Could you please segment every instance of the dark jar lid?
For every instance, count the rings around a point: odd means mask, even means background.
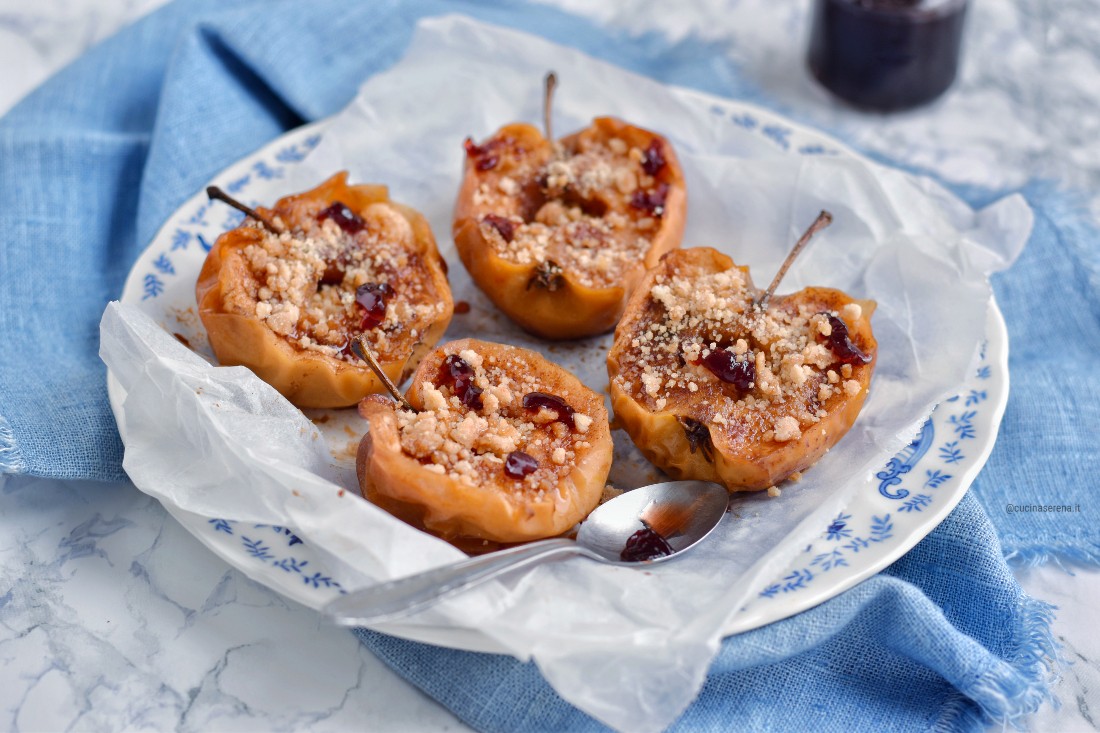
[[[813,75],[832,93],[856,107],[878,111],[894,111],[915,107],[935,99],[953,83],[957,72],[967,0],[816,0],[809,46],[808,62]]]

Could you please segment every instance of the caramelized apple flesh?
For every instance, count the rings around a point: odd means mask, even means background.
[[[753,306],[761,291],[754,286],[747,270],[713,249],[697,248],[672,252],[642,281],[617,329],[608,362],[612,403],[617,420],[648,459],[675,478],[712,480],[725,484],[730,491],[766,489],[811,466],[852,428],[867,395],[878,349],[870,324],[875,302],[855,299],[838,290],[815,287],[772,299],[766,309]]]
[[[196,288],[199,313],[220,364],[247,366],[299,407],[341,407],[354,405],[367,394],[382,391],[381,381],[351,350],[352,340],[363,334],[390,378],[400,382],[440,338],[454,310],[444,264],[426,219],[414,210],[390,200],[385,186],[349,185],[341,172],[311,191],[281,199],[270,209],[261,208],[257,212],[281,232],[277,234],[250,219],[219,237],[203,265]]]
[[[505,544],[561,535],[587,516],[599,501],[611,465],[612,449],[608,420],[602,398],[565,370],[530,350],[470,339],[446,343],[423,359],[405,396],[415,409],[411,411],[377,395],[361,401],[359,411],[370,427],[359,445],[357,471],[363,496],[408,523],[454,542],[476,539]]]
[[[533,334],[552,339],[578,338],[609,331],[620,318],[627,299],[647,268],[655,265],[662,254],[680,245],[686,214],[686,197],[683,173],[671,145],[662,136],[610,117],[596,118],[590,127],[552,143],[535,127],[524,124],[507,125],[481,144],[468,143],[464,177],[455,208],[453,231],[458,252],[476,284],[514,321]]]

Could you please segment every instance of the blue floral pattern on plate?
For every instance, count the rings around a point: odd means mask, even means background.
[[[966,455],[959,446],[964,440],[974,440],[977,434],[976,418],[988,398],[986,392],[970,389],[965,395],[962,411],[951,408],[958,405],[960,396],[946,400],[922,426],[916,438],[876,473],[878,495],[896,502],[896,514],[871,515],[858,530],[854,527],[852,515],[841,512],[825,529],[819,539],[807,546],[799,558],[800,567],[795,568],[779,581],[770,584],[758,594],[763,598],[770,598],[804,589],[820,576],[835,568],[849,566],[848,556],[894,537],[895,522],[908,523],[904,515],[924,512],[937,504],[940,488],[956,477],[941,465],[933,465],[938,461],[948,465],[966,461]],[[936,424],[946,433],[942,440],[937,440]],[[938,443],[938,452],[929,456]],[[837,543],[830,550],[829,543]]]
[[[339,582],[316,569],[316,561],[298,553],[291,555],[285,553],[296,545],[304,545],[301,539],[288,528],[261,524],[245,525],[234,521],[214,518],[207,521],[213,531],[238,537],[245,553],[251,558],[287,572],[300,576],[304,584],[316,589],[335,589],[341,594],[345,593]],[[276,535],[275,539],[256,533],[256,529],[272,532]],[[274,546],[285,542],[286,549]],[[253,536],[245,535],[246,530]]]

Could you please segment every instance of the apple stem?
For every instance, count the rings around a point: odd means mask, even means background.
[[[365,336],[361,334],[353,340],[351,346],[352,350],[359,358],[363,360],[379,379],[390,394],[408,410],[419,413],[398,389],[383,370],[368,346]]]
[[[546,138],[553,144],[552,127],[551,121],[552,113],[552,98],[557,85],[557,78],[555,72],[549,71],[545,78],[544,109],[544,122]]]
[[[830,212],[822,210],[815,220],[800,238],[789,253],[769,286],[754,304],[754,308],[767,309],[769,300],[792,264],[814,235],[831,224],[834,218]]]
[[[260,214],[255,210],[230,196],[220,188],[216,186],[207,186],[206,192],[210,200],[219,200],[238,210],[257,221],[273,234],[281,234],[282,230],[276,227],[272,221]]]

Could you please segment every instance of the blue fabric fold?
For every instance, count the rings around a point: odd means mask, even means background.
[[[295,125],[332,114],[352,99],[361,81],[398,60],[419,17],[453,11],[533,32],[663,81],[769,103],[718,51],[691,40],[671,45],[658,36],[626,38],[552,9],[504,1],[347,4],[322,1],[178,0],[108,40],[50,80],[0,121],[0,384],[0,471],[63,478],[122,479],[122,448],[106,398],[104,369],[97,356],[99,318],[107,301],[117,296],[131,264],[167,216],[224,167]],[[1012,340],[1012,394],[997,449],[968,497],[943,525],[888,571],[808,613],[725,642],[702,694],[675,729],[970,730],[991,719],[1012,720],[1042,700],[1050,609],[1022,594],[1002,559],[1002,551],[1026,561],[1041,561],[1051,554],[1095,562],[1100,545],[1090,488],[1100,457],[1086,439],[1100,431],[1100,379],[1089,359],[1100,346],[1100,284],[1095,231],[1083,208],[1050,183],[1023,190],[1038,215],[1034,235],[1017,266],[994,281]],[[449,651],[363,632],[362,641],[396,670],[482,730],[588,730],[599,725],[557,698],[533,667],[505,658]],[[1081,514],[1008,513],[1007,504],[1080,503]],[[978,206],[1003,192],[956,189]]]
[[[1049,631],[1052,608],[1023,594],[1002,557],[995,531],[974,499],[968,495],[940,527],[884,572],[804,614],[725,640],[698,698],[669,730],[673,733],[693,731],[814,731],[821,733],[860,731],[977,731],[996,721],[1014,722],[1040,706],[1056,645]],[[359,629],[363,643],[400,675],[427,692],[476,729],[496,733],[525,730],[589,732],[610,730],[559,698],[533,665],[494,655],[446,651]]]

